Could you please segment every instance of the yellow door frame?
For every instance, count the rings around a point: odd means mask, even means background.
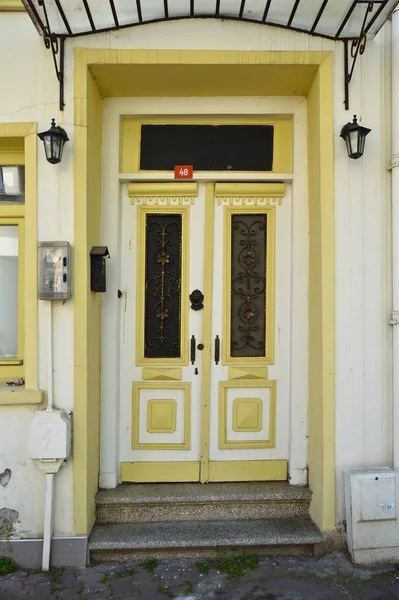
[[[100,243],[101,154],[102,138],[102,97],[115,94],[121,89],[118,77],[126,77],[122,68],[149,65],[162,66],[162,77],[156,95],[167,95],[162,82],[167,81],[166,70],[180,68],[182,83],[193,67],[216,68],[224,74],[225,96],[244,96],[252,93],[241,82],[249,80],[241,75],[246,68],[252,74],[254,66],[265,75],[269,69],[285,65],[280,78],[275,78],[276,94],[289,95],[289,80],[303,73],[307,83],[308,119],[309,235],[309,425],[309,482],[313,492],[312,517],[323,531],[335,527],[335,469],[334,420],[335,416],[334,365],[335,341],[334,298],[334,219],[333,52],[293,52],[154,50],[118,50],[75,48],[74,99],[75,128],[74,133],[74,223],[75,236],[74,365],[74,531],[75,535],[88,534],[94,522],[95,514],[94,498],[98,488],[100,433],[100,305],[99,296],[90,292],[89,277],[89,255],[91,247]],[[107,79],[107,91],[99,89],[96,82],[100,73]],[[234,71],[234,66],[240,69],[240,76]],[[185,95],[192,95],[188,88]]]

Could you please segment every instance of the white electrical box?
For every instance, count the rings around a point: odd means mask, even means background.
[[[72,424],[71,415],[65,411],[55,409],[51,410],[42,410],[36,411],[35,415],[30,424],[29,435],[29,458],[36,460],[49,460],[66,459],[71,456]]]
[[[397,560],[399,547],[399,532],[397,519],[396,498],[396,474],[390,467],[380,467],[378,468],[368,468],[348,469],[345,473],[345,495],[348,548],[355,563],[360,564],[371,564],[381,562],[389,562],[393,559]]]
[[[47,300],[63,300],[71,298],[70,248],[69,242],[40,242],[38,247],[39,269],[38,295],[40,299]]]

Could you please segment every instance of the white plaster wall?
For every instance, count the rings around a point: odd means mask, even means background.
[[[363,466],[390,464],[391,432],[391,341],[388,323],[390,308],[390,248],[389,221],[390,211],[388,163],[390,118],[389,105],[389,27],[368,45],[365,55],[360,58],[351,87],[351,109],[348,114],[343,108],[343,44],[296,33],[248,23],[191,20],[155,24],[107,34],[88,36],[66,43],[66,108],[63,116],[58,110],[58,88],[51,56],[27,16],[20,13],[0,13],[0,69],[3,81],[0,98],[0,122],[37,121],[39,130],[47,129],[53,116],[66,128],[71,141],[66,147],[62,164],[54,167],[46,163],[41,147],[38,154],[38,240],[61,239],[73,242],[73,45],[93,48],[283,50],[335,50],[335,168],[336,232],[336,449],[337,471],[337,520],[343,520],[343,469],[348,466]],[[13,470],[11,482],[6,488],[0,488],[0,505],[19,510],[21,517],[20,529],[25,535],[39,535],[42,530],[43,479],[26,457],[26,431],[33,409],[21,407],[0,408],[0,472],[8,467]],[[57,407],[73,409],[73,299],[64,305],[58,303],[54,309],[54,396]],[[55,527],[58,534],[72,534],[72,472],[70,463],[57,477]],[[339,131],[355,111],[363,120],[364,124],[373,130],[367,140],[365,157],[359,161],[349,161]],[[45,310],[39,302],[39,385],[47,390],[45,328]]]
[[[59,113],[58,98],[58,86],[55,76],[51,53],[45,50],[43,43],[26,13],[0,13],[0,70],[2,77],[0,100],[0,122],[37,122],[38,132],[48,128],[53,116],[68,130],[69,137],[73,139],[73,88],[68,89],[67,105],[64,117]],[[5,487],[0,486],[0,508],[9,508],[19,513],[19,522],[16,527],[16,536],[35,537],[43,533],[44,477],[28,457],[28,428],[35,409],[31,407],[18,406],[12,407],[0,406],[0,473],[9,468],[12,472],[9,484]],[[62,166],[54,167],[46,162],[38,139],[38,239],[43,241],[57,239],[73,242],[73,200],[72,143],[66,146]],[[64,305],[60,303],[54,305],[53,331],[54,347],[54,395],[56,407],[73,410],[73,299]],[[73,533],[72,464],[67,464],[56,477],[55,530],[56,535],[69,535]],[[43,302],[39,300],[39,387],[47,391],[46,311]]]
[[[343,469],[349,467],[391,465],[392,455],[392,354],[392,332],[388,323],[391,309],[390,178],[387,168],[390,162],[390,23],[384,29],[369,46],[358,67],[351,88],[351,110],[362,117],[364,125],[373,129],[366,140],[366,151],[362,160],[348,161],[338,137],[340,127],[345,121],[347,114],[337,101],[335,112],[335,135],[337,142],[335,157],[336,270],[336,422],[337,506],[337,520],[344,519]],[[336,82],[336,92],[342,97],[342,85],[339,77]]]

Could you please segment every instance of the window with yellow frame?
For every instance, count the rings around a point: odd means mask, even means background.
[[[24,312],[23,308],[24,290],[25,231],[25,179],[24,156],[24,142],[22,138],[2,138],[0,148],[0,302],[0,380],[16,379],[24,377]]]

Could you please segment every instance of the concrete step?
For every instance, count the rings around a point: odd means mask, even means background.
[[[104,490],[99,492],[96,497],[97,524],[115,523],[142,523],[146,522],[226,520],[291,518],[308,516],[311,497],[311,492],[308,488],[292,486],[285,482],[251,482],[249,483],[211,483],[203,485],[199,483],[179,484],[122,484],[112,490]]]
[[[157,558],[201,556],[211,557],[216,555],[237,551],[263,555],[271,554],[308,555],[313,554],[314,546],[322,541],[321,533],[310,518],[296,518],[284,519],[251,519],[228,521],[193,521],[96,525],[89,539],[90,563],[111,562],[123,562],[152,556]]]

